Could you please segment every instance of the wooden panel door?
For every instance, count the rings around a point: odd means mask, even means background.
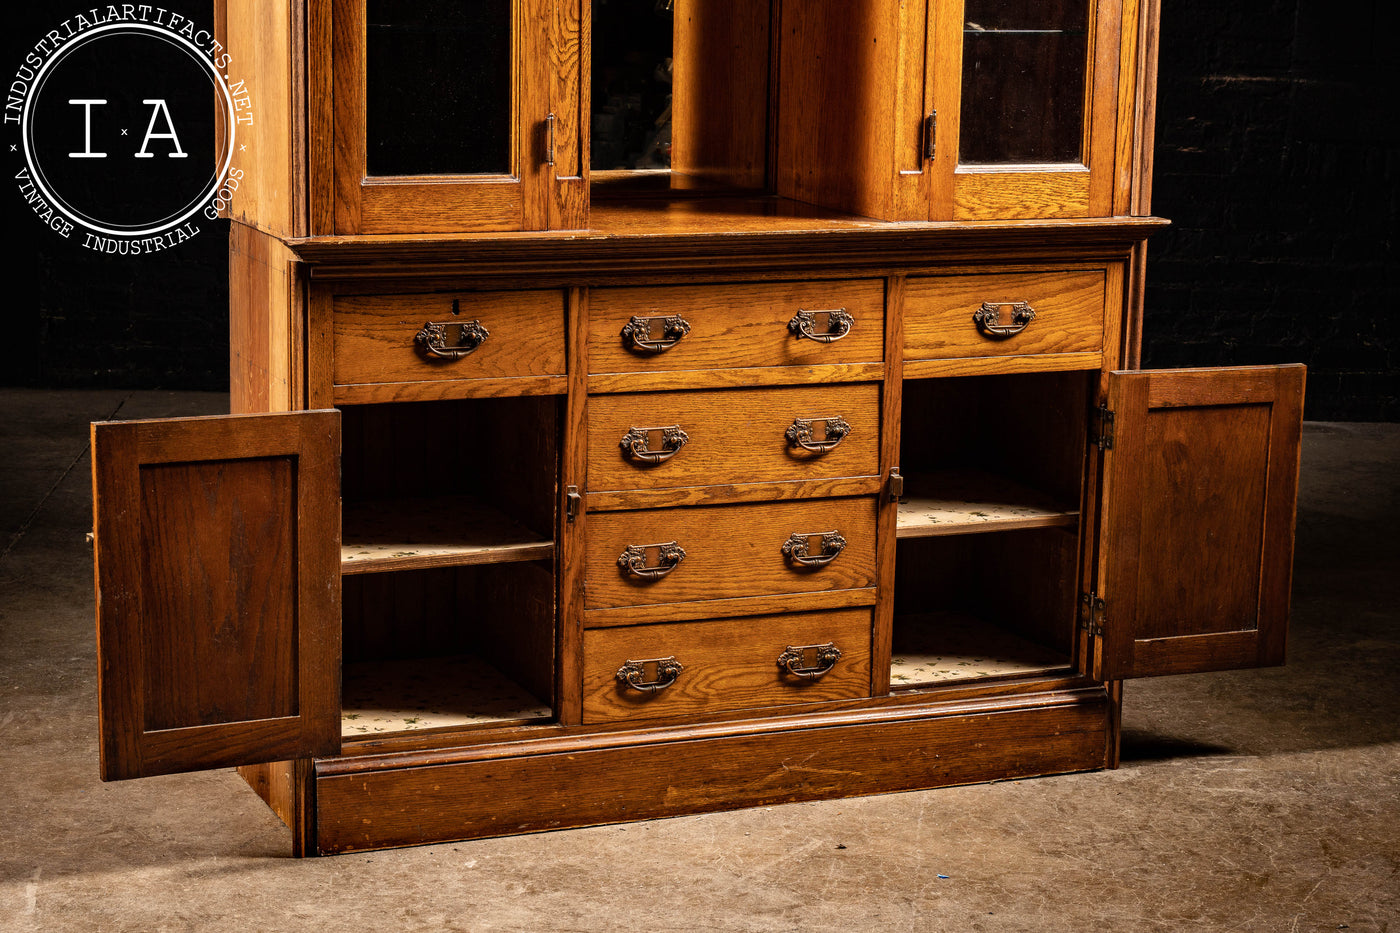
[[[931,175],[930,220],[968,220],[1093,217],[1112,216],[1123,0],[1056,0],[1047,3],[1022,0],[954,0],[929,4],[928,68],[932,87],[930,139],[926,140],[927,170]]]
[[[1110,373],[1106,404],[1114,414],[1112,447],[1104,451],[1095,595],[1103,607],[1090,607],[1088,618],[1100,632],[1090,656],[1091,675],[1100,680],[1282,664],[1289,603],[1305,367],[1291,366]]]
[[[329,92],[327,99],[311,101],[333,128],[333,164],[313,163],[313,195],[322,205],[312,213],[322,232],[342,235],[527,230],[582,226],[586,221],[586,132],[580,81],[585,6],[580,0],[483,0],[468,5],[452,0],[320,0],[330,11],[328,30],[313,17],[312,40],[331,64],[311,82]]]
[[[107,780],[334,754],[340,749],[339,412],[318,411],[285,414],[101,423],[92,425],[94,517],[102,779]]]

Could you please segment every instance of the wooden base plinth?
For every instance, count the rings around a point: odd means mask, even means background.
[[[838,798],[1108,767],[1113,703],[1101,685],[1070,689],[925,704],[901,701],[799,715],[681,727],[582,733],[560,727],[537,739],[358,758],[345,757],[315,761],[315,841],[307,850],[328,854],[551,830],[808,800]]]

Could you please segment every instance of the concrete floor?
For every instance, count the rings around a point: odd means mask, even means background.
[[[364,930],[953,931],[1400,930],[1400,448],[1400,425],[1309,425],[1306,431],[1289,666],[1280,669],[1132,682],[1126,692],[1124,766],[1117,771],[735,812],[628,825],[302,861],[287,858],[289,833],[231,770],[102,785],[97,776],[95,670],[90,557],[83,539],[90,517],[86,422],[93,419],[166,416],[219,410],[221,398],[188,394],[0,391],[0,806],[0,931]]]

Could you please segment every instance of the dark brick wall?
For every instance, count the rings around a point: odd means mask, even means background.
[[[1400,182],[1400,127],[1390,46],[1399,19],[1394,5],[1371,0],[1335,3],[1318,0],[1246,0],[1240,3],[1166,2],[1163,10],[1153,211],[1174,221],[1150,246],[1143,365],[1152,367],[1298,362],[1309,364],[1306,417],[1341,420],[1400,420],[1400,340],[1397,336],[1396,224]]]

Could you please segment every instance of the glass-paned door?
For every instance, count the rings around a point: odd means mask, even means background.
[[[578,49],[582,40],[579,0],[333,0],[330,47],[334,144],[332,193],[334,233],[347,235],[542,229],[550,226],[550,200],[555,178],[579,175]]]
[[[1121,2],[1117,0],[968,0],[939,5],[931,13],[934,86],[933,167],[936,177],[932,216],[936,219],[981,219],[1103,216],[1111,213]]]

